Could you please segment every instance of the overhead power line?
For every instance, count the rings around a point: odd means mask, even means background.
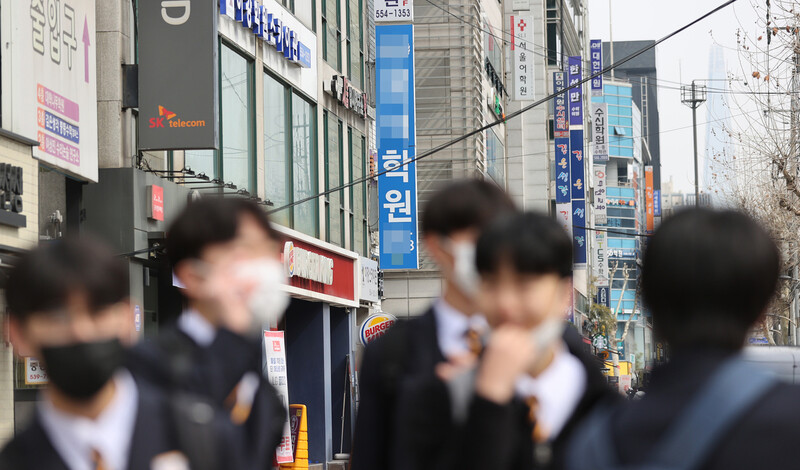
[[[338,186],[298,200],[268,211],[270,214],[296,206],[365,182],[369,180],[428,157],[507,121],[513,119],[534,108],[548,102],[557,96],[565,94],[570,90],[579,87],[595,78],[600,76],[652,49],[658,45],[671,38],[737,1],[738,0],[727,0],[727,1],[703,15],[645,47],[612,64],[595,74],[587,77],[567,86],[563,90],[551,94],[502,118],[482,126],[447,142],[422,153],[411,159],[404,161],[400,164],[389,169],[380,171],[374,175],[362,177]]]

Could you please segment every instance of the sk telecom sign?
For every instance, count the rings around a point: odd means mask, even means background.
[[[208,0],[149,1],[139,3],[139,145],[142,150],[205,149],[218,149],[218,49],[216,3]]]

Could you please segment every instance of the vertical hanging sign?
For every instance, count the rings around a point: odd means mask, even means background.
[[[583,148],[584,148],[583,137],[583,130],[579,129],[570,130],[571,177],[572,213],[574,262],[576,266],[585,265],[587,260],[586,245],[586,221],[585,188]]]
[[[565,94],[559,94],[554,99],[555,150],[555,156],[554,160],[556,167],[556,203],[559,204],[571,202],[570,184],[570,170],[569,137],[567,113]],[[565,80],[563,72],[554,72],[554,92],[557,93],[565,88]],[[571,226],[567,231],[571,234]]]
[[[413,24],[396,25],[376,25],[376,127],[379,171],[389,171],[378,178],[380,257],[381,270],[402,269],[417,269],[419,265],[418,258],[416,164],[412,161],[415,157],[415,100],[414,89]]]
[[[553,112],[554,118],[554,138],[568,137],[569,125],[569,121],[567,115],[567,109],[566,94],[559,94],[554,99],[554,108]],[[565,76],[564,72],[554,72],[553,74],[554,92],[557,93],[565,89]]]
[[[569,126],[579,126],[583,125],[582,92],[582,85],[572,88],[568,90],[569,122]],[[581,60],[581,56],[570,56],[568,60],[568,85],[572,86],[579,82],[582,76]]]
[[[645,193],[646,215],[646,229],[648,233],[652,233],[654,229],[654,195],[653,172],[653,167],[649,165],[645,167]]]
[[[593,245],[593,272],[595,279],[595,285],[598,287],[608,287],[610,274],[608,264],[607,251],[606,232],[597,231],[595,234],[595,241]]]
[[[591,103],[591,119],[593,131],[592,133],[593,153],[593,160],[596,162],[605,162],[609,160],[607,105],[606,103]]]
[[[530,39],[532,39],[534,22],[532,15],[510,15],[511,37],[512,37],[511,48],[513,55],[514,78],[515,84],[514,99],[520,101],[533,100],[534,96],[534,87],[533,58],[528,47]]]
[[[602,69],[602,44],[601,40],[590,40],[590,50],[591,76],[598,74]],[[591,96],[603,96],[603,90],[602,75],[600,75],[591,79]]]
[[[596,225],[607,225],[607,201],[606,188],[607,182],[606,165],[594,165],[594,220]]]

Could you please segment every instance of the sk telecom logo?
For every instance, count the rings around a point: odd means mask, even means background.
[[[203,120],[191,120],[187,121],[179,118],[175,119],[177,114],[168,110],[165,107],[158,105],[159,117],[154,117],[149,119],[149,128],[164,128],[168,127],[173,128],[198,127],[205,127],[207,123]]]

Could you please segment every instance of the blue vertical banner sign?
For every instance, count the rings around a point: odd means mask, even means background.
[[[413,24],[398,25],[376,25],[376,126],[379,172],[388,171],[378,177],[380,256],[380,266],[381,270],[406,269],[418,269],[417,188],[415,156],[415,102],[414,87]]]
[[[556,182],[556,203],[568,203],[571,201],[570,180],[570,157],[569,152],[570,142],[570,138],[555,138],[555,145]]]
[[[569,126],[579,126],[583,125],[582,90],[582,85],[568,90],[569,122]],[[581,56],[570,56],[568,59],[568,85],[573,85],[579,82],[582,78],[582,73]]]
[[[601,40],[590,40],[590,56],[591,72],[590,76],[593,76],[599,73],[602,69],[602,44]],[[591,96],[602,96],[603,92],[603,82],[602,75],[601,75],[591,79]]]
[[[573,261],[576,268],[585,268],[587,261],[586,218],[586,201],[583,199],[576,199],[572,201],[572,219],[573,229],[572,233],[573,239]]]
[[[570,168],[571,178],[570,183],[572,199],[585,199],[586,184],[584,166],[584,144],[583,139],[584,133],[582,129],[574,129],[570,131]]]
[[[655,190],[654,193],[654,214],[657,218],[662,216],[661,209],[661,191],[659,190]]]

